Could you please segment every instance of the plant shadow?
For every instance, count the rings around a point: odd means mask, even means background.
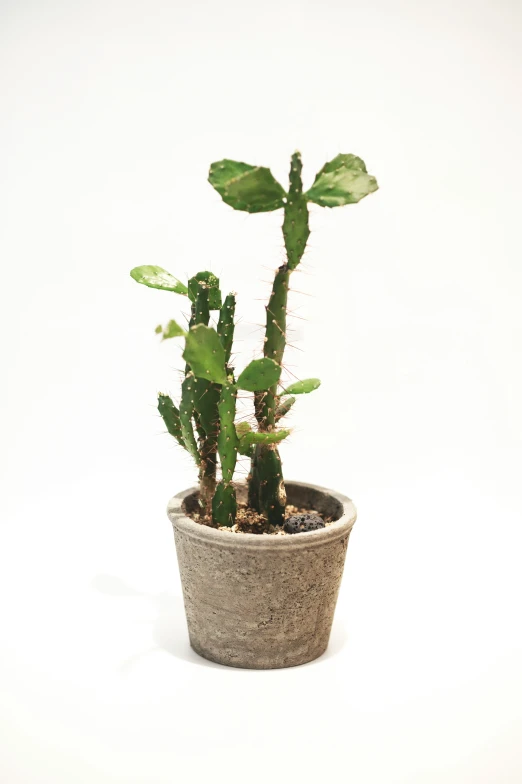
[[[200,656],[190,647],[184,609],[183,599],[167,592],[156,594],[136,590],[119,577],[107,574],[99,574],[93,578],[91,585],[94,590],[106,596],[124,599],[148,600],[157,612],[152,634],[155,647],[129,657],[120,668],[123,672],[128,671],[136,661],[158,650],[162,650],[179,659],[200,666],[215,668],[224,667]],[[324,661],[337,655],[345,645],[346,635],[344,627],[340,621],[334,623],[327,651],[317,659],[299,666],[307,667],[320,665]],[[227,668],[227,670],[234,670],[237,668]]]

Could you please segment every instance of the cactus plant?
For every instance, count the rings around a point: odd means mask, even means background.
[[[233,480],[238,454],[251,459],[248,481],[248,504],[272,525],[283,526],[286,500],[281,461],[278,446],[291,431],[278,425],[296,402],[296,396],[310,393],[319,387],[320,379],[312,378],[297,381],[284,388],[279,387],[286,343],[287,305],[291,274],[298,266],[305,252],[309,234],[309,204],[333,207],[356,203],[377,189],[377,182],[367,171],[364,163],[358,156],[341,154],[324,165],[307,191],[303,189],[301,155],[297,152],[291,156],[288,192],[279,184],[268,168],[225,159],[211,165],[208,180],[226,203],[234,209],[254,213],[283,209],[283,235],[287,259],[276,271],[266,310],[266,324],[262,358],[252,360],[237,376],[230,364],[234,334],[235,294],[231,293],[222,300],[219,280],[211,271],[198,272],[185,284],[161,267],[148,265],[131,269],[132,278],[143,285],[187,297],[190,302],[190,320],[186,330],[175,319],[155,329],[162,341],[180,338],[184,340],[185,371],[178,408],[169,396],[162,393],[158,397],[158,409],[168,432],[193,458],[199,470],[201,507],[216,526],[233,526],[238,505]],[[251,393],[257,429],[253,430],[248,422],[235,422],[238,389]],[[212,312],[219,312],[216,327],[211,324]],[[217,478],[218,457],[222,479]]]

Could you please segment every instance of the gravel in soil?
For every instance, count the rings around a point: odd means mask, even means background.
[[[249,533],[264,535],[272,535],[283,536],[290,535],[285,532],[282,527],[269,525],[267,521],[263,516],[252,509],[245,503],[239,501],[237,512],[236,521],[233,526],[217,526],[213,523],[210,515],[195,512],[187,515],[196,522],[217,529],[234,534]],[[302,508],[288,503],[285,509],[285,518],[298,514],[317,514],[322,518],[327,526],[332,522],[331,518],[322,516],[315,510]]]

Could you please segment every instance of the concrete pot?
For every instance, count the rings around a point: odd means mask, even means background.
[[[197,488],[192,488],[175,496],[168,504],[168,515],[173,525],[191,647],[201,656],[224,665],[256,669],[289,667],[302,664],[320,656],[327,648],[350,533],[356,518],[356,510],[350,499],[331,490],[295,482],[286,484],[288,503],[312,509],[334,518],[334,523],[320,530],[284,536],[230,533],[198,524],[184,514],[197,506]],[[246,490],[238,485],[238,496]]]

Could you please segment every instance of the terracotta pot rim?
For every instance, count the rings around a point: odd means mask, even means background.
[[[336,501],[342,512],[338,519],[323,529],[291,535],[283,536],[252,534],[235,534],[206,526],[194,521],[186,515],[183,509],[183,502],[189,496],[199,490],[194,486],[177,494],[168,502],[167,513],[172,525],[192,537],[222,547],[237,549],[245,548],[258,550],[263,549],[291,550],[302,547],[315,547],[348,536],[356,520],[357,514],[356,509],[351,499],[333,490],[307,483],[289,481],[284,483],[290,495],[298,495],[310,490]]]

